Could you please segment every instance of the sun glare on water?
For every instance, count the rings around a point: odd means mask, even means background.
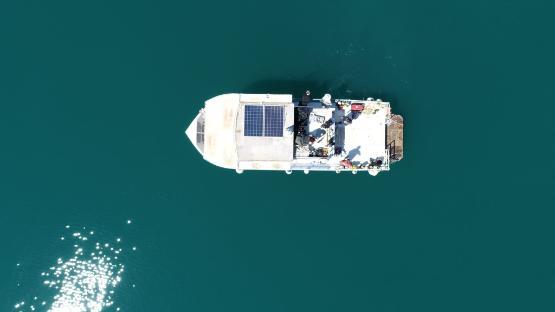
[[[56,264],[41,274],[45,286],[54,290],[55,295],[47,300],[41,300],[35,296],[32,300],[22,301],[15,304],[14,308],[16,312],[31,311],[64,312],[99,312],[114,305],[113,296],[118,285],[121,281],[125,266],[120,260],[124,250],[121,246],[121,239],[117,238],[111,242],[91,241],[95,231],[90,231],[85,234],[79,231],[73,231],[66,236],[62,236],[60,240],[67,242],[74,240],[73,253],[68,259],[58,258]],[[71,228],[67,225],[66,230]],[[117,307],[116,311],[121,310]],[[132,250],[136,250],[134,246]]]

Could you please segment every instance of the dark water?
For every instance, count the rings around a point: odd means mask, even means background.
[[[10,311],[24,298],[27,309],[35,293],[53,302],[39,274],[72,252],[70,243],[59,240],[67,225],[95,230],[102,241],[121,237],[127,247],[138,246],[122,260],[127,268],[114,295],[114,304],[109,311],[202,311],[554,311],[555,293],[554,128],[554,5],[552,1],[284,1],[265,2],[107,1],[4,1],[0,3],[0,255],[0,311]],[[306,89],[342,97],[374,97],[391,101],[395,111],[405,116],[405,159],[388,173],[377,176],[326,173],[294,174],[249,171],[240,176],[204,162],[182,133],[205,99],[225,92],[299,92]]]

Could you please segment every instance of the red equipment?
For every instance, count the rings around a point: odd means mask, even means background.
[[[354,103],[352,104],[351,105],[351,111],[363,111],[364,109],[364,105],[360,103]]]
[[[345,159],[340,161],[340,165],[346,168],[351,168],[353,167],[352,162],[347,159]]]

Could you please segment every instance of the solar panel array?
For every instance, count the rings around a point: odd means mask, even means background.
[[[282,106],[264,106],[246,105],[244,112],[244,136],[258,136],[279,137],[283,137],[284,111]]]

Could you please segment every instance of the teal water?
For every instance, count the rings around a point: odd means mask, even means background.
[[[0,2],[0,209],[0,311],[14,311],[14,305],[25,299],[27,310],[35,295],[49,302],[36,311],[46,311],[57,292],[44,286],[42,272],[73,253],[70,231],[84,227],[97,233],[93,242],[121,239],[126,253],[120,260],[126,267],[109,311],[243,311],[554,311],[555,307],[555,234],[553,140],[555,45],[552,1],[335,1],[224,2],[146,1],[29,1]],[[405,116],[405,159],[383,175],[317,173],[286,175],[282,173],[248,172],[241,175],[205,163],[182,133],[207,98],[226,92],[299,92],[304,90],[344,97],[376,97],[391,101],[395,111]]]

